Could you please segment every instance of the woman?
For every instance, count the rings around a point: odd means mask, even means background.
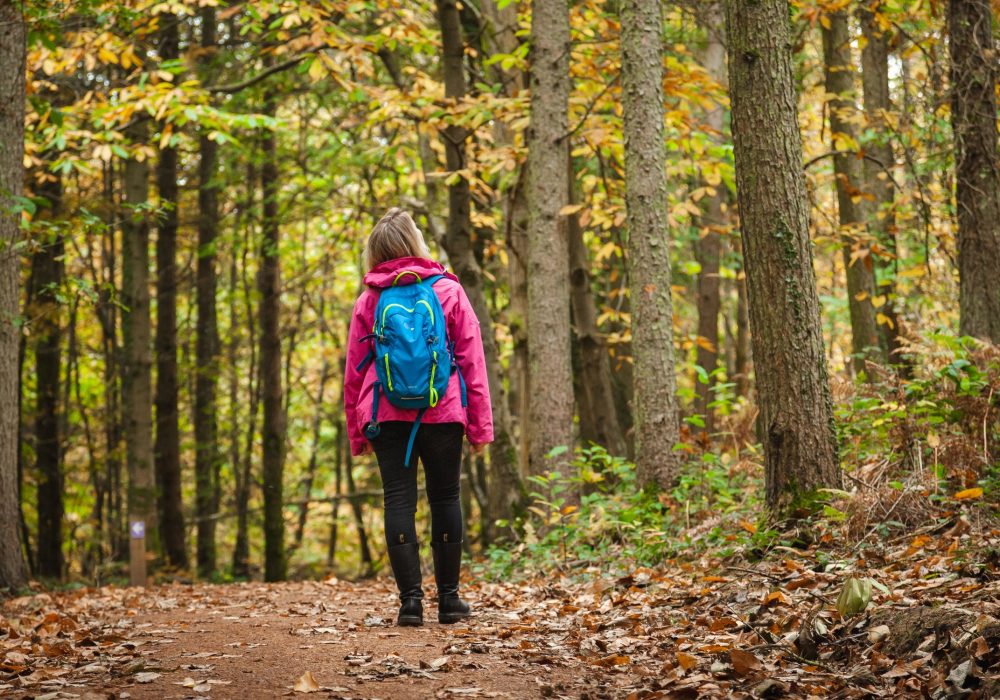
[[[391,208],[373,228],[365,247],[366,288],[355,303],[351,321],[345,371],[344,400],[352,455],[376,454],[383,484],[385,533],[389,559],[400,594],[399,626],[423,625],[421,574],[415,522],[417,483],[415,464],[418,457],[423,466],[431,515],[431,541],[438,594],[438,618],[441,623],[453,623],[470,616],[469,607],[458,594],[464,524],[460,501],[460,481],[463,434],[478,455],[493,438],[492,414],[479,322],[458,279],[432,259],[420,231],[406,210]],[[382,364],[389,373],[389,353],[375,361],[378,341],[385,342],[386,315],[383,310],[380,329],[376,327],[376,309],[383,289],[410,284],[428,284],[439,302],[444,317],[452,370],[445,390],[439,394],[433,390],[434,374],[430,375],[435,404],[422,410],[392,405],[385,381],[378,380]],[[419,306],[391,305],[411,313]]]

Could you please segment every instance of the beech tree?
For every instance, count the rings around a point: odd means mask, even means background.
[[[996,281],[1000,270],[1000,162],[998,152],[996,85],[998,77],[996,44],[993,33],[994,14],[989,0],[950,0],[948,14],[949,47],[951,60],[951,118],[955,144],[958,245],[960,333],[1000,342],[1000,284]]]
[[[627,261],[632,319],[632,344],[634,359],[634,390],[633,409],[635,418],[636,460],[640,483],[666,488],[673,482],[679,465],[678,454],[673,450],[678,438],[676,382],[673,352],[673,312],[666,195],[662,73],[662,18],[659,0],[625,0],[622,5],[621,35],[623,128],[625,143],[625,181],[628,233]]]
[[[789,37],[788,8],[786,0],[727,0],[727,28],[737,187],[760,413],[758,431],[765,451],[766,500],[771,507],[787,506],[802,494],[816,488],[839,486],[841,479],[836,455],[833,417],[809,233],[809,212],[806,194]]]

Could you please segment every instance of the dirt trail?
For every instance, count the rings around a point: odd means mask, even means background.
[[[130,697],[139,700],[173,698],[263,698],[287,695],[327,698],[384,698],[535,697],[559,695],[577,682],[569,663],[545,659],[543,664],[526,662],[514,643],[509,654],[497,648],[499,629],[517,623],[518,614],[492,609],[469,594],[478,614],[467,624],[438,625],[433,600],[426,600],[424,628],[395,627],[396,595],[385,580],[356,583],[332,580],[324,582],[181,586],[162,586],[145,591],[109,589],[100,611],[105,636],[96,640],[94,661],[33,690],[0,690],[0,697],[36,698],[61,686],[62,697]],[[293,687],[307,671],[320,687],[308,695],[293,691]]]
[[[575,700],[809,697],[900,698],[1000,697],[1000,573],[952,556],[954,540],[936,543],[946,555],[925,552],[933,541],[902,542],[881,568],[865,567],[877,584],[866,613],[842,617],[833,606],[847,580],[842,570],[817,571],[811,559],[792,552],[759,563],[675,562],[614,577],[593,568],[575,579],[552,575],[502,583],[469,582],[464,589],[476,612],[467,625],[439,626],[432,600],[426,607],[428,624],[421,628],[395,628],[396,597],[387,580],[218,585],[166,585],[146,590],[111,587],[32,595],[0,602],[0,696],[28,700],[214,698],[256,699],[286,696],[358,700],[426,698],[571,698]],[[1000,549],[1000,531],[977,542],[977,551]]]

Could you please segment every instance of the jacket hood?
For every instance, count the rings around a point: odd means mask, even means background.
[[[435,275],[443,274],[452,279],[458,281],[455,276],[447,272],[441,264],[429,259],[417,257],[403,257],[384,262],[376,266],[364,275],[364,283],[370,287],[379,288],[391,287],[398,278],[397,284],[401,285],[415,283],[417,279],[416,275],[422,280]]]

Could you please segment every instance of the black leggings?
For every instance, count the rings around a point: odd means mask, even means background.
[[[381,473],[384,495],[384,526],[387,545],[417,542],[415,518],[417,500],[417,475],[416,464],[418,455],[424,469],[427,494],[431,512],[432,542],[460,542],[463,538],[463,519],[460,500],[460,477],[464,429],[461,423],[420,424],[415,441],[409,467],[404,466],[406,448],[413,424],[409,422],[389,421],[381,423],[381,432],[372,442]]]

